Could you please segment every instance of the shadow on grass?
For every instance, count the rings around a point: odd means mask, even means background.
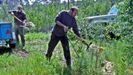
[[[68,67],[64,67],[63,70],[63,75],[72,75],[72,72],[71,74],[72,70]]]
[[[2,55],[6,53],[9,53],[9,56],[12,52],[12,49],[10,48],[4,47],[0,47],[0,55]]]

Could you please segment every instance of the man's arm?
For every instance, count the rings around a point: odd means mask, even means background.
[[[13,17],[16,12],[15,10],[9,10],[8,13],[12,15]]]
[[[79,37],[81,37],[80,34],[77,24],[75,19],[73,19],[73,27],[72,28],[74,33]]]
[[[66,27],[64,24],[59,21],[56,21],[56,24],[64,28],[65,27]]]
[[[61,24],[62,15],[63,17],[63,12],[62,12],[58,14],[55,20],[56,25],[63,27],[65,32],[69,31],[68,30],[68,27],[62,23]]]
[[[67,32],[68,31],[68,27],[64,25],[64,24],[59,21],[56,21],[56,25],[58,25],[64,28],[64,32]]]
[[[81,42],[85,42],[85,41],[80,34],[77,24],[75,19],[73,19],[73,28],[72,26],[73,31],[76,35],[76,36]]]
[[[26,14],[23,12],[24,13],[23,18],[23,23],[25,24],[27,19]]]

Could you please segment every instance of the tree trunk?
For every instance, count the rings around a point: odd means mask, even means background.
[[[20,0],[20,5],[24,6],[23,1],[24,0]]]
[[[68,0],[68,10],[70,5],[70,0]]]

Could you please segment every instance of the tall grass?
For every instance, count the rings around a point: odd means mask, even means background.
[[[29,51],[29,55],[28,56],[24,58],[15,53],[8,57],[7,58],[8,54],[5,54],[1,56],[0,60],[0,74],[9,75],[19,75],[17,74],[24,75],[39,75],[64,75],[64,74],[68,75],[69,73],[69,71],[67,71],[65,61],[63,57],[63,52],[60,42],[57,46],[52,57],[52,58],[51,62],[48,62],[45,57],[44,54],[45,51],[46,53],[48,41],[50,39],[42,39],[44,38],[48,38],[50,37],[49,33],[48,35],[45,33],[28,33],[26,36],[27,41],[26,44],[26,50]],[[125,41],[115,41],[115,40],[111,42],[103,41],[102,42],[100,41],[101,40],[93,42],[96,43],[98,45],[103,47],[104,49],[103,53],[99,56],[98,64],[97,65],[98,67],[96,68],[96,57],[94,54],[93,57],[91,51],[86,51],[86,46],[82,44],[78,41],[79,42],[74,42],[77,40],[73,40],[72,43],[76,47],[72,48],[74,47],[70,44],[70,48],[72,57],[72,72],[71,70],[72,75],[87,75],[89,74],[102,75],[102,71],[101,64],[104,59],[107,59],[114,63],[115,68],[114,69],[116,73],[116,75],[125,75],[126,71],[126,70],[129,66],[127,61],[129,61],[133,58],[127,59],[127,58],[129,55],[130,57],[129,52],[127,56],[128,49],[129,50],[131,49],[127,48],[132,46]],[[72,49],[76,49],[78,53],[79,57],[77,57],[74,50]],[[37,44],[33,44],[34,42],[35,40]],[[39,39],[42,41],[37,41]],[[35,37],[38,36],[38,38]],[[131,65],[130,66],[131,68]]]
[[[132,61],[133,58],[132,53],[133,53],[132,48],[133,48],[132,43],[133,45],[132,36],[133,38],[132,31],[132,21],[131,23],[128,19],[130,15],[126,13],[125,12],[127,6],[126,4],[124,8],[120,6],[119,5],[120,10],[125,14],[121,14],[118,17],[116,22],[105,24],[101,23],[93,24],[89,24],[81,18],[85,18],[84,17],[97,14],[97,12],[101,14],[106,14],[106,12],[110,9],[104,8],[106,7],[110,8],[111,4],[106,3],[99,4],[101,3],[96,3],[96,5],[86,5],[79,7],[79,15],[77,18],[78,23],[81,30],[81,34],[82,34],[86,37],[86,41],[88,42],[93,41],[93,43],[100,46],[104,49],[102,53],[100,54],[99,59],[97,65],[96,62],[96,56],[92,55],[92,51],[86,51],[86,46],[81,43],[81,42],[77,41],[77,39],[73,38],[73,34],[68,35],[70,39],[70,47],[72,59],[72,71],[70,72],[66,67],[65,61],[63,57],[63,51],[60,42],[57,46],[52,57],[52,58],[51,62],[48,62],[45,57],[44,52],[46,52],[48,43],[50,39],[50,33],[35,33],[37,32],[31,33],[27,33],[26,36],[26,50],[30,52],[29,53],[28,56],[24,58],[19,55],[15,53],[8,57],[7,58],[8,54],[1,55],[0,58],[0,75],[68,75],[72,72],[72,75],[102,75],[102,70],[101,63],[106,59],[110,61],[114,64],[114,68],[116,75],[132,75],[133,62]],[[44,28],[49,29],[46,27],[52,26],[54,23],[54,19],[56,15],[60,10],[65,9],[64,5],[62,5],[50,4],[45,6],[38,4],[36,6],[30,7],[25,7],[25,10],[27,14],[28,20],[36,24],[37,30],[44,26]],[[116,34],[120,34],[122,39],[118,40],[106,38],[107,35],[106,35],[108,31],[112,31]],[[78,53],[79,57],[76,54],[74,50]],[[0,13],[2,17],[2,13]]]

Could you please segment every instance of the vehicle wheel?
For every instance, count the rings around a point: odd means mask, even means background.
[[[16,44],[9,44],[10,49],[11,48],[15,48],[16,46]]]

